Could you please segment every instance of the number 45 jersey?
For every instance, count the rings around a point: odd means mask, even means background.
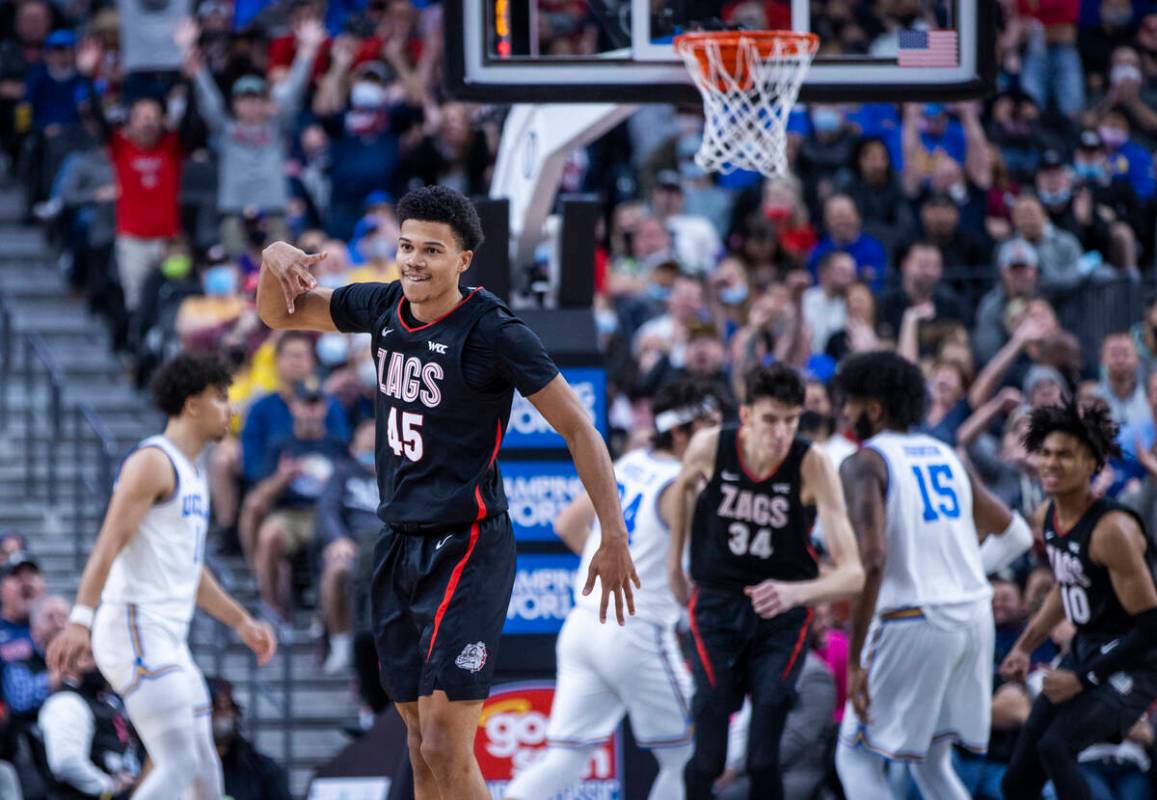
[[[927,435],[884,432],[869,439],[864,446],[877,452],[886,463],[888,474],[886,509],[886,565],[877,603],[878,613],[894,609],[963,603],[988,598],[992,593],[981,562],[978,537],[973,517],[971,484],[965,468],[950,447]]]

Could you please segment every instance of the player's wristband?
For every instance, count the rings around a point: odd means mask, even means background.
[[[80,625],[85,628],[91,630],[93,623],[95,614],[95,610],[90,607],[78,604],[73,607],[67,620],[71,623]]]

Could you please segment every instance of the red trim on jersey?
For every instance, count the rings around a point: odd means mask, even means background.
[[[1091,508],[1096,503],[1097,498],[1093,497],[1085,508],[1072,524],[1065,530],[1060,526],[1055,501],[1050,510],[1054,531],[1059,537],[1064,538],[1068,536],[1076,526],[1080,524]]]
[[[396,311],[396,315],[401,326],[408,332],[412,333],[421,331],[429,328],[444,320],[455,312],[461,307],[484,287],[479,286],[475,288],[456,305],[444,314],[434,320],[412,328],[408,325],[402,312],[402,305],[405,301],[405,297],[400,298]]]
[[[475,522],[471,524],[469,542],[467,551],[455,566],[452,572],[442,599],[436,611],[433,624],[433,629],[427,654],[427,662],[432,655],[441,623],[460,581],[461,575],[472,554],[479,537],[480,529],[480,521],[486,517],[486,506],[482,498],[480,487],[476,487],[475,499],[479,509]]]
[[[812,609],[808,608],[804,623],[802,624],[794,647],[781,676],[781,680],[787,679],[799,656],[804,646],[809,628],[814,616]]]
[[[493,467],[499,453],[503,437],[503,433],[501,420],[498,419],[495,445],[488,463],[488,469]]]
[[[790,444],[789,451],[765,476],[760,477],[754,474],[748,467],[745,461],[743,443],[742,439],[744,428],[741,426],[736,435],[736,447],[739,463],[742,470],[749,480],[753,482],[760,483],[771,479],[779,471],[790,452]]]
[[[695,612],[698,596],[698,589],[692,592],[689,605],[689,618],[691,631],[696,650],[710,684],[714,688],[716,684],[714,669],[704,642],[700,634]]]

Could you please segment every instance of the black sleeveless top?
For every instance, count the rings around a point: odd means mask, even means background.
[[[1059,587],[1066,616],[1082,636],[1099,642],[1128,634],[1135,624],[1131,615],[1122,607],[1111,582],[1108,569],[1092,560],[1089,552],[1092,533],[1101,519],[1109,512],[1124,512],[1133,517],[1144,532],[1144,525],[1135,512],[1114,500],[1102,498],[1095,501],[1068,531],[1060,530],[1057,525],[1055,504],[1050,502],[1044,521],[1044,540],[1048,557]],[[1151,546],[1145,555],[1152,575],[1153,571],[1153,554]]]
[[[90,761],[104,772],[114,775],[122,771],[136,773],[141,770],[140,755],[136,748],[135,737],[131,730],[119,698],[110,691],[104,692],[95,697],[88,693],[66,685],[59,690],[73,692],[89,707],[93,716],[93,732],[89,755]],[[79,800],[93,797],[63,782],[51,778],[52,786],[50,797],[54,800]]]
[[[725,427],[720,432],[714,472],[698,498],[691,531],[691,577],[700,588],[742,592],[744,587],[769,579],[800,581],[818,577],[818,565],[810,544],[810,536],[816,513],[814,505],[805,506],[801,500],[801,463],[811,443],[797,436],[786,457],[774,473],[762,480],[747,471],[740,448],[738,427]]]

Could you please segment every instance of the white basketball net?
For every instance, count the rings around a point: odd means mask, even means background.
[[[741,36],[735,54],[736,64],[725,63],[727,57],[717,41],[701,40],[676,46],[704,100],[705,125],[702,143],[694,160],[706,171],[728,173],[740,168],[757,171],[769,177],[786,175],[788,171],[786,152],[788,119],[816,49],[816,45],[789,36],[764,41],[761,46],[751,38]]]

